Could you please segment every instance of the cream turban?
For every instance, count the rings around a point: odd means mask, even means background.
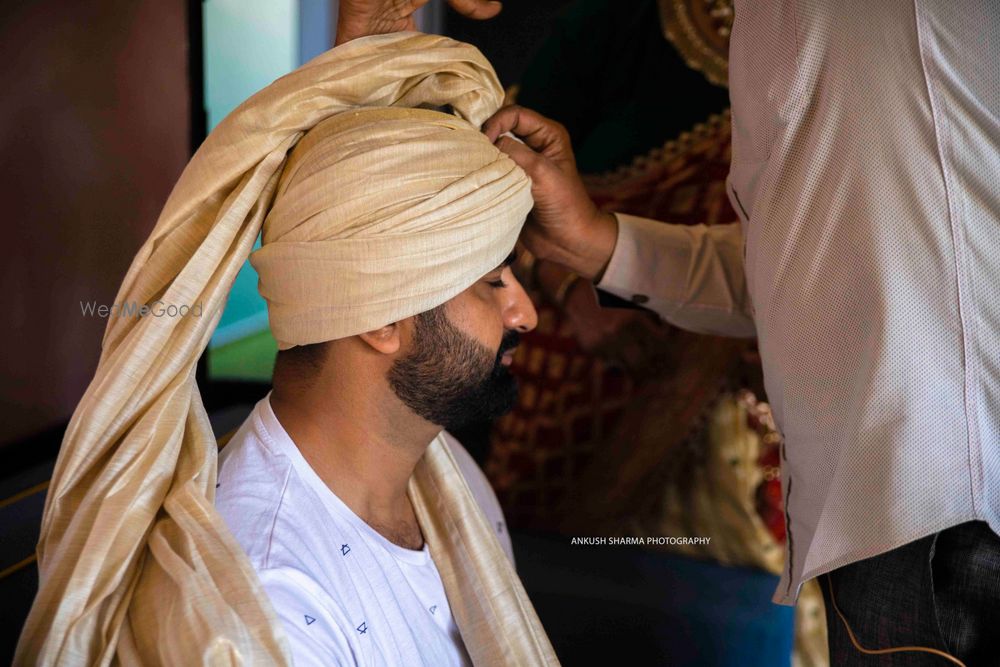
[[[347,336],[378,327],[442,303],[497,266],[512,247],[531,202],[526,176],[476,131],[501,102],[502,91],[489,64],[475,48],[441,37],[406,33],[358,39],[325,53],[246,100],[212,132],[185,169],[150,236],[133,261],[117,297],[119,303],[203,304],[204,317],[109,318],[97,372],[68,426],[48,492],[37,551],[40,587],[17,647],[14,664],[291,665],[287,638],[247,558],[214,507],[218,449],[195,382],[195,366],[217,322],[232,282],[263,226],[265,243],[253,256],[275,335],[283,347]],[[557,660],[516,575],[476,503],[441,437],[431,443],[410,480],[409,493],[468,651],[476,665],[553,665]],[[455,116],[416,107],[452,107]]]
[[[522,224],[532,205],[529,182],[523,172],[475,128],[463,119],[433,111],[393,108],[349,112],[326,119],[305,135],[289,158],[277,190],[276,200],[264,223],[263,246],[249,258],[260,277],[259,289],[268,302],[271,329],[282,348],[355,335],[430,309],[451,298],[501,263],[513,248]]]

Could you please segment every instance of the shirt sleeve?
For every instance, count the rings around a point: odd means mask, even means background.
[[[752,309],[744,275],[742,231],[739,223],[720,225],[677,225],[616,213],[619,222],[617,243],[606,270],[596,287],[600,290],[651,309],[672,325],[699,333],[736,337],[752,337],[756,335]]]
[[[307,577],[299,573],[276,568],[258,571],[259,577],[288,638],[294,665],[298,667],[352,667],[359,664],[344,632],[336,623],[323,602],[321,589]]]

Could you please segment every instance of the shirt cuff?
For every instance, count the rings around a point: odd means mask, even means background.
[[[690,242],[684,234],[671,236],[670,226],[659,222],[619,213],[613,213],[619,222],[615,248],[600,281],[595,284],[596,289],[609,295],[608,301],[630,304],[635,308],[649,302],[648,275],[653,273],[652,257],[648,256],[651,250],[658,255],[690,253]],[[686,277],[679,272],[675,280],[681,280]],[[655,242],[651,243],[651,235],[656,237]]]
[[[738,224],[708,227],[704,225],[675,225],[615,212],[618,223],[618,234],[615,249],[596,288],[630,303],[650,309],[671,324],[694,332],[728,336],[751,337],[756,333],[745,288],[741,233]]]

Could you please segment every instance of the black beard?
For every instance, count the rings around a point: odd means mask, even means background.
[[[409,355],[394,362],[387,375],[390,386],[403,403],[424,419],[451,432],[476,422],[494,419],[510,411],[516,403],[518,387],[516,379],[502,363],[503,354],[518,345],[520,337],[514,329],[506,332],[495,355],[484,345],[453,326],[448,320],[442,307],[415,316],[414,349]]]

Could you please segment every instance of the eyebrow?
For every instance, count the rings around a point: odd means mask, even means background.
[[[507,267],[513,264],[517,260],[518,254],[517,248],[516,250],[515,248],[497,268],[500,269]]]

